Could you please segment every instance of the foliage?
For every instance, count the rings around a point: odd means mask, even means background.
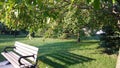
[[[119,38],[120,38],[119,35],[120,34],[115,33],[114,28],[111,26],[104,26],[103,30],[105,33],[101,35],[100,42],[101,40],[101,46],[105,48],[107,53],[109,54],[116,53],[116,51],[120,50],[119,49],[119,45],[120,47],[119,42],[120,41]]]
[[[89,18],[89,11],[83,8],[85,7],[83,6],[87,6],[84,0],[73,0],[69,1],[65,0],[48,0],[50,1],[44,0],[45,1],[41,0],[42,1],[37,0],[33,1],[25,0],[16,0],[18,1],[12,0],[13,1],[9,0],[1,2],[3,6],[2,5],[1,12],[2,16],[1,17],[1,21],[5,23],[10,29],[15,30],[19,30],[24,29],[30,32],[29,36],[30,35],[34,32],[34,33],[40,29],[43,31],[44,31],[46,37],[50,37],[52,35],[57,35],[57,37],[59,37],[65,33],[67,31],[69,32],[67,33],[72,33],[76,35],[80,32],[81,28],[83,28],[85,24],[89,21],[88,16]],[[82,7],[83,9],[81,9]]]
[[[120,18],[119,13],[120,11],[119,10],[120,2],[117,0],[105,0],[101,1],[98,3],[95,2],[95,0],[92,2],[93,6],[98,6],[96,7],[93,8],[98,9],[100,10],[95,10],[96,13],[91,16],[95,17],[93,19],[96,23],[93,25],[97,26],[99,26],[99,29],[102,29],[105,33],[101,35],[101,39],[100,37],[101,42],[100,45],[106,49],[106,52],[110,54],[115,53],[118,51],[120,46],[119,43],[120,40],[119,39],[120,34],[119,33],[119,29],[117,24]],[[100,6],[97,5],[97,4],[102,5]],[[89,2],[91,2],[90,0]],[[95,3],[96,5],[94,5]],[[92,25],[94,24],[90,24]]]

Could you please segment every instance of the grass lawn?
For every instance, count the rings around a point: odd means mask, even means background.
[[[67,40],[61,39],[45,39],[45,40],[44,42],[42,38],[33,38],[32,40],[26,39],[28,38],[19,37],[15,38],[11,36],[8,36],[0,35],[0,53],[4,47],[7,46],[12,46],[16,40],[17,41],[18,41],[35,46],[39,48],[38,60],[39,58],[38,64],[40,68],[115,68],[117,57],[116,55],[108,55],[104,53],[102,53],[101,48],[97,49],[99,41],[95,40],[84,40],[80,42],[82,43],[77,43],[76,40],[72,39]],[[4,59],[4,58],[1,54],[0,56],[0,61],[3,61]]]

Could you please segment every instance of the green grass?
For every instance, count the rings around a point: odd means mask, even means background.
[[[11,36],[7,36],[1,35],[0,38],[0,53],[4,47],[7,46],[12,46],[16,40],[17,41],[18,41],[35,46],[39,48],[38,61],[39,59],[38,64],[38,66],[41,68],[115,68],[117,57],[116,55],[108,55],[104,53],[102,53],[102,49],[98,49],[97,47],[99,46],[98,43],[100,41],[92,40],[84,40],[80,42],[82,43],[77,43],[76,40],[72,39],[67,40],[63,39],[47,39],[43,40],[42,38],[33,38],[32,40],[26,39],[28,38],[19,37],[15,38]],[[0,56],[0,61],[3,61],[4,59],[4,58],[1,54]]]

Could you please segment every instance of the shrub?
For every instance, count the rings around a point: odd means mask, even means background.
[[[104,48],[106,49],[104,50],[108,50],[107,53],[108,51],[112,53],[117,53],[115,52],[119,50],[120,42],[119,44],[120,39],[119,34],[114,33],[116,32],[112,26],[105,26],[104,28],[103,26],[103,31],[106,33],[102,34],[101,33],[100,40],[100,46]]]

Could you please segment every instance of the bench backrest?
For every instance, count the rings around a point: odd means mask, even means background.
[[[36,62],[37,57],[38,49],[37,47],[32,46],[22,43],[16,41],[14,46],[17,47],[13,50],[23,56],[34,55],[34,57],[30,57],[26,59],[28,59],[32,61],[32,62]]]

